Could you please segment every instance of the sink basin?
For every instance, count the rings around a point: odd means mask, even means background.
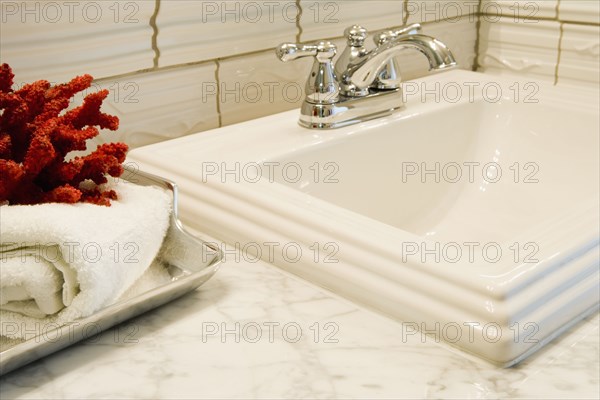
[[[137,149],[131,152],[128,161],[137,163],[140,169],[173,179],[180,187],[182,221],[240,248],[249,260],[259,257],[351,300],[402,321],[401,341],[420,330],[440,342],[451,344],[500,365],[509,366],[527,357],[573,324],[599,308],[599,97],[597,91],[580,91],[466,71],[455,70],[404,83],[405,108],[389,117],[335,130],[309,130],[298,126],[296,110]]]

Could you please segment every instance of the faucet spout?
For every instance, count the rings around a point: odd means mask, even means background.
[[[428,58],[430,66],[430,70],[440,70],[456,66],[456,62],[450,50],[440,41],[430,36],[419,34],[413,34],[396,38],[385,43],[375,49],[356,63],[349,65],[344,74],[344,78],[352,83],[356,88],[361,90],[369,87],[377,78],[379,73],[386,65],[390,58],[397,56],[400,51],[407,48],[416,49]]]

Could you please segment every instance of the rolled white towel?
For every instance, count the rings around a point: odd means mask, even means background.
[[[119,198],[109,207],[83,203],[73,204],[45,204],[30,206],[0,206],[0,317],[2,321],[0,335],[15,338],[23,338],[27,328],[18,329],[10,322],[38,326],[45,321],[60,325],[87,316],[116,301],[144,274],[158,253],[169,225],[173,197],[164,190],[154,187],[146,187],[120,181],[110,185],[118,194]]]

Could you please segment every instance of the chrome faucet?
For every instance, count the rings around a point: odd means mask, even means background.
[[[380,32],[374,36],[376,47],[369,52],[364,46],[368,33],[362,26],[355,25],[345,30],[347,46],[334,67],[332,61],[338,50],[333,43],[325,41],[310,45],[284,43],[276,49],[277,55],[282,62],[290,61],[302,57],[312,56],[316,59],[306,85],[306,97],[301,108],[300,125],[313,129],[329,129],[341,127],[389,115],[404,106],[401,90],[401,79],[396,58],[403,49],[410,48],[418,50],[428,58],[431,70],[442,70],[456,65],[456,61],[448,48],[440,41],[432,37],[420,34],[421,27],[418,23],[404,27]]]

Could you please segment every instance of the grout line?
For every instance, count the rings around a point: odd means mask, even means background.
[[[297,43],[301,43],[301,36],[303,32],[303,30],[301,24],[301,18],[303,11],[301,4],[301,0],[296,0],[297,13],[296,18],[296,24],[297,30],[296,41]]]
[[[519,17],[521,18],[519,22],[514,21],[515,16],[499,14],[491,13],[481,13],[481,12],[477,14],[481,17],[496,17],[502,20],[512,20],[514,25],[515,24],[517,25],[525,23],[521,21],[529,21],[529,23],[536,23],[540,21],[561,22],[557,19],[552,17]],[[499,21],[490,21],[490,23],[499,22]]]
[[[106,76],[99,78],[94,79],[95,84],[96,83],[102,83],[110,81],[117,79],[128,78],[136,76],[145,73],[155,71],[155,68],[148,68],[146,69],[138,70],[116,75]]]
[[[472,71],[478,71],[481,66],[479,64],[480,49],[481,31],[481,16],[482,0],[479,0],[479,4],[478,11],[476,15],[477,20],[476,24],[476,36],[474,54],[475,52],[475,58],[473,62]]]
[[[561,20],[557,18],[547,17],[537,17],[535,18],[522,18],[522,20],[525,20],[535,22],[539,21],[558,22],[567,22],[571,23],[584,25],[599,26],[600,24],[593,23],[587,22],[573,21],[569,21]],[[508,18],[512,18],[509,16],[505,17]]]
[[[592,26],[596,27],[600,26],[600,23],[581,21],[561,19],[559,16],[559,8],[560,2],[565,0],[558,0],[556,7],[556,15],[553,17],[529,17],[523,16],[521,20],[525,20],[533,22],[544,21],[564,23],[587,26]],[[493,13],[483,13],[480,7],[480,11],[476,14],[480,17],[485,16],[491,16],[498,17],[502,19],[509,19],[514,18],[513,16]],[[481,5],[482,0],[479,0]],[[517,22],[514,23],[517,24]]]
[[[448,18],[431,21],[423,22],[418,22],[424,27],[426,27],[435,24],[445,22],[453,22],[451,23],[457,22],[456,17],[448,17]],[[372,31],[373,33],[392,29],[398,27],[398,25],[394,25],[392,26],[388,26],[383,28],[379,28]],[[327,37],[321,40],[330,40],[345,39],[345,36],[341,35],[342,36]],[[477,14],[466,14],[461,16],[461,18],[468,18],[473,16],[477,16]]]
[[[224,126],[222,124],[221,101],[221,88],[219,75],[220,69],[220,64],[219,59],[213,60],[216,64],[215,75],[215,79],[217,86],[216,107],[216,109],[218,117],[218,126],[220,127]]]
[[[557,20],[558,22],[572,24],[574,25],[587,26],[599,27],[600,25],[600,24],[595,23],[591,22],[576,21],[566,20]]]
[[[561,22],[560,27],[560,33],[558,45],[558,49],[557,60],[555,70],[555,74],[554,85],[558,85],[559,75],[559,68],[561,60],[562,50],[562,46],[564,31],[564,23]]]
[[[104,76],[100,78],[94,79],[94,82],[99,83],[112,80],[125,78],[129,78],[137,76],[141,74],[153,72],[162,72],[185,67],[189,66],[193,66],[207,64],[211,63],[216,60],[205,60],[197,62],[180,64],[169,66],[155,68],[153,67],[114,75],[108,76]]]
[[[155,0],[155,7],[153,15],[151,17],[149,22],[152,29],[153,30],[152,41],[151,45],[155,55],[153,60],[153,64],[154,68],[158,68],[158,63],[160,56],[160,50],[158,47],[157,43],[158,31],[159,33],[158,27],[156,23],[157,18],[160,8],[160,0]]]
[[[152,72],[162,72],[180,68],[210,64],[214,62],[226,60],[252,55],[274,51],[271,49],[263,49],[250,52],[237,54],[231,56],[221,57],[215,59],[211,59],[171,65],[160,67],[154,67],[118,74],[99,78],[94,80],[94,82],[99,82],[123,78],[132,77],[140,74]]]
[[[555,74],[554,85],[556,86],[558,84],[559,76],[559,69],[561,60],[562,52],[562,46],[564,31],[564,22],[561,21],[560,24],[560,32],[558,46],[557,63],[556,61]],[[560,20],[559,9],[560,4],[561,0],[557,0],[556,7],[556,18],[559,22]]]

